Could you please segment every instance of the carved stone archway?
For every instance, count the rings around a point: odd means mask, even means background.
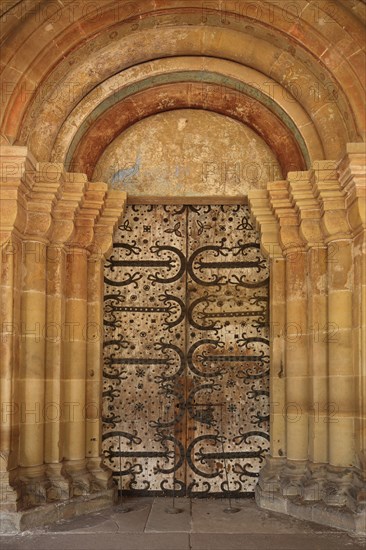
[[[39,163],[25,146],[4,146],[1,151],[1,220],[2,356],[4,363],[2,378],[2,425],[1,480],[3,525],[9,532],[102,507],[113,501],[115,492],[108,471],[102,466],[100,441],[102,318],[103,289],[102,280],[103,263],[111,247],[114,229],[123,212],[127,195],[102,183],[89,183],[85,175],[65,172],[62,164]],[[261,235],[262,251],[269,257],[271,273],[271,455],[262,471],[257,489],[257,501],[260,506],[357,532],[365,533],[365,324],[365,207],[364,184],[365,176],[364,143],[349,144],[341,161],[318,161],[307,172],[289,172],[287,180],[268,183],[266,190],[249,192],[250,209]]]

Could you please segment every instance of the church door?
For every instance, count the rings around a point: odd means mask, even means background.
[[[269,415],[268,266],[260,251],[258,235],[250,220],[246,205],[158,205],[130,205],[116,234],[112,254],[105,264],[104,331],[103,448],[106,464],[110,467],[121,490],[137,494],[171,494],[192,496],[217,495],[245,496],[253,493],[260,468],[269,449]]]

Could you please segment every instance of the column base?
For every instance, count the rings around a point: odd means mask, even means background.
[[[303,520],[310,521],[344,530],[359,536],[366,536],[366,502],[365,481],[360,471],[355,468],[335,468],[328,465],[318,465],[307,462],[296,462],[281,458],[269,458],[261,472],[255,494],[258,506],[265,509],[290,515]]]
[[[71,481],[67,478],[67,474],[63,470],[63,463],[58,463],[50,464],[52,463],[46,465],[46,475],[48,480],[47,491],[47,502],[53,502],[67,500],[70,495],[70,487]]]
[[[10,452],[6,451],[1,451],[0,456],[0,511],[4,510],[8,511],[16,512],[18,509],[19,493],[16,487],[17,475],[17,469],[15,469],[8,471]]]
[[[24,510],[30,508],[36,507],[46,503],[47,497],[48,480],[45,475],[45,465],[37,466],[19,467],[17,473],[17,477],[15,485],[19,493],[19,508]]]
[[[92,491],[98,491],[110,488],[114,486],[113,476],[112,472],[108,467],[104,465],[102,459],[99,457],[96,458],[88,459],[87,464],[87,469],[91,476],[91,487]]]
[[[17,491],[14,485],[11,485],[8,472],[0,472],[1,477],[0,484],[0,513],[2,510],[18,511],[18,506],[19,496]]]
[[[87,496],[91,491],[92,477],[90,473],[87,469],[87,461],[84,459],[80,460],[72,460],[64,461],[64,471],[70,480],[71,481],[70,492],[70,497]]]
[[[65,501],[49,503],[26,510],[16,512],[8,511],[0,512],[0,527],[2,533],[16,533],[33,529],[38,527],[42,527],[63,520],[68,520],[80,515],[98,511],[111,506],[116,503],[117,497],[117,488],[113,487],[99,492],[73,498]]]

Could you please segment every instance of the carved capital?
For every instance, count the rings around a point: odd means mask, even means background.
[[[52,233],[49,240],[54,244],[60,245],[71,239],[74,231],[74,220],[80,208],[82,202],[84,190],[86,186],[87,178],[85,174],[73,173],[67,173],[63,172],[61,180],[61,184],[59,192],[59,199],[52,212],[53,220]]]
[[[127,197],[126,193],[122,191],[113,189],[109,189],[105,198],[102,215],[95,226],[94,240],[91,246],[91,251],[93,255],[102,256],[107,256],[113,245],[113,236],[116,226],[124,211],[126,203]]]
[[[340,184],[337,172],[337,163],[334,161],[316,161],[313,165],[313,171],[312,186],[314,191],[314,195],[319,201],[322,215],[321,222],[322,229],[326,243],[338,239],[350,239],[350,230],[346,215],[345,200],[345,193]]]
[[[25,237],[33,239],[47,240],[50,233],[52,222],[52,211],[59,198],[59,190],[61,183],[61,177],[63,170],[62,164],[56,163],[37,163],[34,174],[28,172],[24,175],[29,187],[29,192],[27,198],[27,218],[24,233]]]
[[[80,209],[77,212],[75,218],[75,229],[71,238],[69,239],[68,244],[71,247],[81,248],[87,250],[93,242],[95,225],[98,221],[103,211],[104,200],[107,189],[107,184],[103,183],[93,183],[87,182]]]
[[[0,191],[1,195],[0,208],[0,244],[2,245],[8,241],[14,229],[22,235],[26,226],[27,216],[27,198],[33,185],[32,178],[28,177],[35,172],[36,161],[27,148],[22,146],[6,146],[0,146]]]
[[[268,193],[266,190],[251,190],[248,194],[249,205],[253,221],[260,234],[261,248],[264,255],[271,258],[278,257],[282,257],[282,251],[279,239],[279,227],[277,219],[271,209]]]
[[[271,182],[267,185],[272,210],[279,224],[280,231],[279,232],[281,245],[285,255],[292,252],[294,249],[298,250],[304,249],[306,244],[300,233],[300,224],[297,212],[295,208],[294,203],[289,191],[289,185],[287,181],[283,180],[284,181]]]
[[[323,233],[321,227],[321,214],[319,201],[314,195],[312,184],[312,180],[314,173],[311,169],[310,171],[294,172],[289,172],[288,177],[290,199],[296,210],[300,224],[299,228],[300,236],[306,242],[309,248],[323,243]]]
[[[360,232],[365,230],[366,226],[366,143],[349,143],[344,157],[339,162],[337,167],[341,189],[344,193],[347,212],[347,219],[354,236]]]

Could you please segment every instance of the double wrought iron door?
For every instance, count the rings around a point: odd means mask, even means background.
[[[269,352],[268,329],[268,267],[260,252],[257,233],[251,224],[247,207],[243,205],[207,206],[172,206],[130,205],[116,234],[112,255],[105,265],[104,330],[103,450],[106,464],[111,467],[120,489],[137,493],[196,495],[247,495],[253,492],[258,474],[269,447]]]

